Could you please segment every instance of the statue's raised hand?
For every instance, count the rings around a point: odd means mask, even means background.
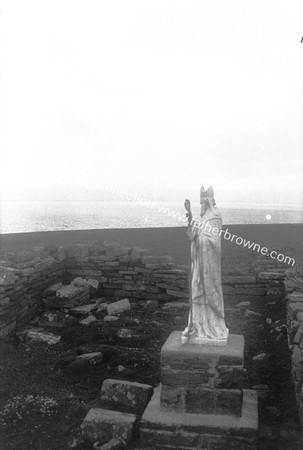
[[[190,214],[191,210],[191,205],[190,200],[186,199],[184,203],[185,208]]]

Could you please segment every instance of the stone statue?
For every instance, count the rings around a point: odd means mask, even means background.
[[[188,324],[187,328],[182,332],[181,343],[197,344],[220,345],[226,345],[228,337],[229,331],[225,323],[223,297],[221,279],[221,247],[222,217],[216,206],[213,189],[210,185],[206,192],[203,186],[200,192],[200,198],[201,210],[200,214],[201,220],[193,220],[189,200],[185,200],[185,207],[187,211],[188,225],[188,230],[187,234],[190,241],[190,260],[189,281],[190,307]]]

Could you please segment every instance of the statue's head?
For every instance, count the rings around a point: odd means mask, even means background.
[[[214,212],[215,207],[216,205],[214,197],[214,192],[212,186],[210,186],[206,191],[202,185],[200,192],[200,199],[201,209],[200,214],[201,218],[204,215],[208,208],[209,208]]]

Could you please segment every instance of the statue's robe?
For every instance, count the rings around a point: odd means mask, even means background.
[[[191,253],[191,283],[192,305],[192,320],[191,329],[195,329],[197,333],[197,337],[204,339],[227,339],[228,335],[228,330],[225,324],[224,315],[224,308],[221,278],[221,239],[220,232],[222,228],[222,219],[218,210],[213,211],[209,208],[202,218],[204,222],[203,226],[197,227],[192,230]],[[215,233],[211,232],[215,227],[218,231]]]

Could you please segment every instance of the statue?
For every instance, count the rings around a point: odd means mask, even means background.
[[[181,343],[197,344],[220,345],[226,345],[228,337],[229,331],[225,324],[224,313],[224,308],[221,278],[221,247],[222,217],[216,206],[212,187],[210,186],[206,192],[203,186],[200,192],[200,198],[201,210],[200,214],[202,221],[193,220],[189,200],[185,200],[185,207],[187,211],[188,225],[188,229],[187,234],[190,241],[190,252],[189,283],[190,305],[188,325],[182,334]]]

